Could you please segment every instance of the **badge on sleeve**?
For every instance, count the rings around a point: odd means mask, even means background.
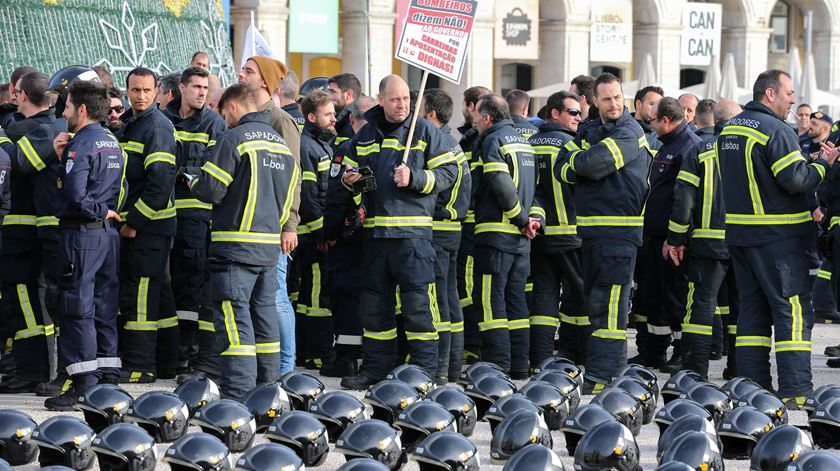
[[[329,172],[330,177],[335,177],[339,174],[341,167],[342,166],[338,163],[333,162],[330,167],[330,174]]]
[[[67,156],[67,160],[65,165],[65,174],[69,174],[72,169],[74,164],[74,160],[76,152],[74,151],[70,151]]]

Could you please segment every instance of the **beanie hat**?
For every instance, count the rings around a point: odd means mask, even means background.
[[[281,80],[285,77],[288,72],[286,65],[281,62],[266,56],[252,56],[247,60],[252,60],[256,63],[265,82],[268,88],[268,93],[271,94],[278,88]]]

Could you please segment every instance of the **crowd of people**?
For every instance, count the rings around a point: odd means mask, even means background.
[[[344,389],[367,389],[405,361],[423,368],[441,384],[457,380],[464,362],[490,361],[516,379],[526,379],[540,362],[557,354],[585,367],[584,394],[598,393],[629,361],[671,373],[686,369],[706,378],[710,359],[728,358],[724,377],[747,376],[781,397],[788,407],[799,408],[813,389],[810,370],[813,276],[821,264],[828,271],[840,213],[840,192],[834,190],[837,127],[826,114],[799,107],[796,128],[785,121],[796,98],[788,73],[770,69],[756,79],[750,103],[666,96],[659,86],[638,91],[630,114],[620,79],[610,74],[577,77],[530,118],[528,93],[515,89],[503,97],[482,86],[471,86],[458,98],[433,88],[418,96],[399,75],[382,78],[376,98],[363,95],[359,79],[350,73],[298,83],[297,75],[279,60],[258,56],[247,59],[236,84],[223,88],[207,70],[207,54],[198,52],[187,69],[161,77],[143,66],[129,72],[125,84],[115,84],[107,70],[73,65],[50,76],[30,67],[18,67],[0,91],[0,140],[2,335],[5,342],[0,393],[37,392],[50,410],[67,410],[96,383],[150,383],[159,378],[207,377],[219,382],[222,396],[235,399],[299,366],[341,379]],[[627,359],[627,326],[635,326],[638,356]],[[779,371],[776,390],[770,372],[771,328]],[[457,103],[462,103],[463,126],[451,131]]]

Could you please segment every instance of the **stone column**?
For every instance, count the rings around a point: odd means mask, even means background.
[[[682,27],[678,25],[635,25],[634,30],[634,36],[633,41],[635,74],[647,53],[651,53],[656,74],[657,82],[665,89],[666,93],[673,93],[679,89],[680,79],[680,51]]]
[[[340,19],[342,26],[342,35],[340,39],[342,62],[342,71],[357,75],[362,85],[362,90],[367,94],[369,90],[368,86],[367,49],[367,30],[368,26],[365,0],[343,0]]]
[[[829,91],[840,88],[840,68],[836,66],[840,63],[840,32],[815,32],[813,35],[813,51],[816,69],[818,71],[817,78],[817,84],[819,89]]]
[[[590,0],[568,0],[564,3],[553,0],[543,0],[540,5],[540,59],[535,68],[535,88],[569,81],[578,75],[590,73],[589,60],[589,47],[591,23],[590,18]]]
[[[234,66],[237,71],[240,67],[246,32],[250,24],[251,11],[254,11],[254,18],[257,28],[266,40],[274,53],[282,62],[287,62],[287,33],[289,12],[288,0],[238,0],[235,6],[231,6],[230,20],[233,27],[234,34],[233,43]]]
[[[381,79],[393,72],[394,46],[394,26],[396,18],[395,7],[395,0],[370,0],[370,81],[370,90],[375,95],[378,91],[378,85]],[[353,48],[364,49],[363,43],[358,44],[344,44],[342,49]]]
[[[768,47],[768,41],[772,30],[765,27],[735,27],[728,29],[724,28],[722,35],[721,57],[730,52],[734,54],[739,86],[750,89],[758,75],[767,69]]]

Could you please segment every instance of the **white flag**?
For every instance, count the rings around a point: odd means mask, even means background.
[[[243,68],[248,58],[255,56],[265,56],[277,59],[265,39],[256,27],[254,23],[254,13],[251,11],[251,23],[246,33],[243,50],[241,66]]]

